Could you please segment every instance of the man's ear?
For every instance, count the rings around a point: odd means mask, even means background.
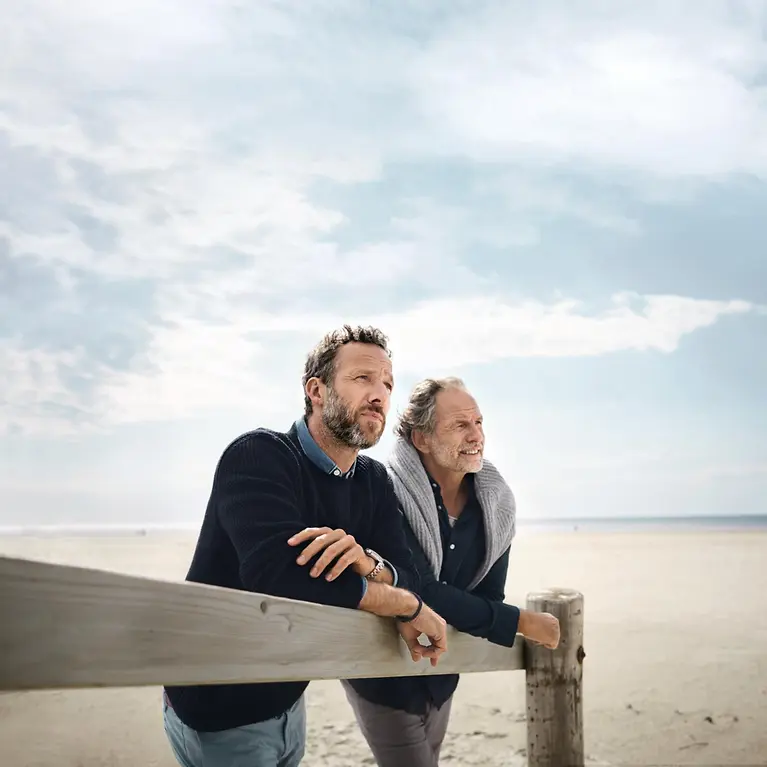
[[[424,435],[422,431],[416,430],[412,430],[411,437],[413,445],[419,452],[428,454],[430,451]]]
[[[325,386],[318,377],[313,377],[308,379],[305,386],[305,392],[308,397],[314,406],[320,407],[324,404],[325,390]]]

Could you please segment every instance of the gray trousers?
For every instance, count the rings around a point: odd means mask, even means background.
[[[359,696],[347,682],[342,680],[342,685],[361,731],[367,742],[379,767],[438,767],[440,751],[447,729],[452,701],[451,697],[439,710],[433,707],[428,710],[425,715],[416,715],[370,702]]]

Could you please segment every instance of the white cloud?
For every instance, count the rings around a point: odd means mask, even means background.
[[[76,372],[84,357],[81,349],[56,351],[25,347],[14,339],[0,339],[0,370],[2,374],[2,395],[0,399],[0,434],[13,431],[41,434],[70,434],[85,426],[74,422],[71,411],[83,411],[88,405],[66,379],[67,374]]]
[[[674,296],[641,296],[616,295],[607,310],[587,313],[579,302],[567,299],[550,305],[534,301],[512,303],[485,296],[462,299],[427,301],[401,313],[266,314],[255,308],[235,308],[229,317],[203,322],[184,315],[166,316],[156,331],[144,359],[149,368],[132,371],[101,370],[95,378],[88,410],[101,426],[140,421],[181,419],[233,407],[257,407],[286,400],[286,391],[292,391],[306,351],[326,331],[345,322],[373,323],[389,335],[393,349],[396,375],[429,375],[458,372],[462,367],[512,358],[595,356],[629,350],[672,353],[684,336],[713,324],[722,316],[750,312],[754,307],[745,301],[710,301]],[[45,426],[41,416],[43,406],[65,406],[79,402],[76,393],[62,383],[60,371],[78,363],[72,356],[14,349],[7,351],[1,367],[10,371],[13,384],[6,396],[5,422],[35,431],[40,427],[52,428],[54,417]],[[287,378],[274,373],[274,360],[295,357]]]
[[[399,369],[420,373],[513,357],[602,355],[626,349],[671,352],[685,335],[752,306],[743,302],[705,301],[677,296],[616,297],[608,311],[591,312],[574,300],[512,302],[482,294],[491,277],[458,260],[459,244],[513,248],[535,243],[542,219],[573,216],[601,229],[635,235],[639,224],[606,201],[585,199],[569,187],[536,177],[563,163],[670,177],[767,170],[765,95],[752,83],[766,55],[755,21],[766,5],[756,2],[740,22],[715,3],[696,3],[688,16],[659,3],[613,6],[608,16],[594,5],[454,4],[455,20],[436,18],[418,28],[423,39],[403,33],[396,11],[382,28],[355,3],[229,5],[205,0],[99,5],[95,0],[10,2],[0,37],[7,64],[0,123],[14,155],[31,164],[7,184],[27,214],[38,213],[41,221],[0,220],[15,259],[34,252],[42,261],[111,279],[147,278],[159,318],[137,358],[148,367],[120,371],[85,358],[83,350],[56,352],[14,341],[0,347],[0,369],[6,382],[3,422],[36,431],[72,429],[64,408],[76,408],[89,426],[174,418],[280,394],[267,369],[275,354],[301,356],[320,332],[352,318],[341,309],[314,313],[316,302],[384,306],[371,292],[430,289],[449,297],[415,303],[403,296],[400,311],[356,312],[355,319],[378,324],[391,334]],[[416,181],[392,193],[390,230],[373,241],[342,248],[339,235],[350,216],[340,203],[318,201],[314,184],[352,185],[385,179],[385,169],[398,163],[434,161],[434,156],[495,162],[504,209],[490,224],[474,215],[482,206],[429,200]],[[95,250],[68,211],[75,206],[115,232],[115,245]],[[51,169],[45,189],[28,191],[23,182],[42,166]],[[76,391],[72,379],[88,370],[87,391]],[[472,190],[482,189],[482,164],[476,164]],[[99,184],[85,179],[83,165],[99,177]],[[411,200],[410,215],[395,206]]]
[[[184,317],[167,317],[156,331],[145,356],[150,370],[111,372],[102,376],[98,387],[97,400],[103,421],[112,425],[128,422],[163,420],[167,422],[204,414],[206,410],[227,408],[233,403],[246,404],[255,400],[267,401],[279,399],[279,389],[269,384],[269,378],[263,372],[269,363],[260,344],[245,337],[241,328],[234,325],[206,322]]]
[[[205,248],[237,250],[244,256],[238,284],[250,284],[256,293],[279,292],[289,280],[313,271],[333,282],[345,264],[332,243],[317,242],[346,221],[343,213],[311,201],[308,188],[319,178],[346,185],[374,179],[380,171],[378,152],[366,138],[341,130],[326,137],[316,130],[306,109],[284,113],[293,96],[279,45],[298,38],[302,16],[293,17],[288,6],[260,6],[244,18],[239,8],[201,0],[155,7],[150,3],[128,3],[105,10],[89,0],[80,0],[66,7],[40,0],[30,3],[13,2],[6,12],[12,21],[0,30],[0,45],[7,53],[10,74],[0,92],[4,106],[0,128],[10,139],[11,151],[51,166],[52,183],[43,202],[31,197],[28,208],[45,216],[46,226],[33,227],[0,221],[1,232],[10,238],[12,256],[34,251],[45,261],[70,265],[110,277],[142,276],[195,284],[195,271],[207,278],[218,265]],[[117,247],[94,253],[67,211],[75,206],[116,232]],[[82,179],[80,163],[87,163],[105,182],[93,189]],[[307,72],[293,82],[300,93],[304,89]],[[240,39],[250,29],[252,41]]]
[[[357,316],[353,319],[379,326],[391,337],[398,369],[422,375],[455,370],[463,366],[516,357],[578,357],[604,355],[627,350],[673,352],[684,336],[713,324],[722,316],[750,312],[755,308],[749,302],[703,300],[677,296],[640,296],[620,293],[611,299],[611,308],[598,312],[586,312],[583,303],[570,299],[548,304],[533,300],[513,303],[485,295],[473,297],[427,301],[401,313]],[[323,318],[298,317],[294,320],[277,319],[272,327],[328,327],[353,318],[336,315]]]
[[[603,3],[586,2],[575,5],[553,4],[493,4],[489,13],[471,12],[436,37],[413,69],[413,88],[425,116],[438,131],[434,146],[445,152],[461,147],[461,153],[483,161],[517,162],[526,165],[573,162],[576,166],[651,174],[666,178],[744,173],[767,175],[767,97],[755,78],[767,62],[767,46],[763,34],[767,3],[673,3],[612,4],[607,14]]]
[[[484,225],[471,235],[481,244],[509,247],[536,243],[540,216],[574,216],[601,228],[636,234],[639,225],[606,202],[582,199],[565,187],[537,182],[529,166],[564,162],[669,175],[761,171],[767,167],[767,127],[764,95],[748,83],[765,61],[765,46],[753,23],[766,4],[755,4],[740,21],[715,4],[699,3],[689,18],[659,3],[614,7],[608,16],[593,4],[523,7],[499,3],[453,7],[453,15],[428,25],[427,44],[419,46],[392,25],[377,28],[354,4],[314,5],[308,16],[294,3],[260,5],[248,11],[203,0],[155,7],[143,1],[104,8],[89,0],[66,5],[40,0],[11,3],[0,40],[9,62],[0,125],[16,149],[36,152],[54,167],[53,198],[38,203],[49,225],[37,230],[7,222],[2,225],[17,256],[25,252],[111,276],[142,275],[174,282],[219,279],[259,294],[277,293],[307,274],[333,287],[341,276],[360,285],[369,277],[393,282],[433,266],[435,248],[450,249],[475,223],[459,208],[421,217],[430,232],[410,241],[371,243],[345,254],[330,239],[346,221],[343,211],[313,201],[310,187],[318,178],[348,184],[378,179],[386,162],[431,158],[434,151],[513,165],[501,188],[511,225]],[[63,204],[78,206],[116,232],[117,247],[94,253],[75,224],[56,207]],[[209,247],[234,249],[245,255],[244,263],[226,276],[211,278]],[[90,162],[119,193],[113,199],[89,188],[74,168],[75,162]],[[336,37],[354,30],[355,45],[340,46]],[[374,256],[390,266],[373,272]],[[527,167],[521,182],[518,165]]]

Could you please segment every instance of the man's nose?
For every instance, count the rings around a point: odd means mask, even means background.
[[[380,381],[375,383],[369,395],[369,401],[372,403],[376,403],[381,404],[387,401],[389,397],[389,390],[383,382]]]

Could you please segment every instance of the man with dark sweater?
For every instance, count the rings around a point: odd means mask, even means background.
[[[411,558],[393,486],[384,465],[358,452],[377,443],[384,431],[393,385],[392,368],[386,337],[375,328],[346,327],[325,336],[307,358],[304,374],[305,413],[286,433],[260,428],[239,437],[226,448],[218,464],[208,505],[187,580],[364,611],[395,619],[414,661],[428,657],[433,665],[446,648],[446,623],[415,594],[417,575],[410,568]],[[184,767],[296,767],[304,755],[306,729],[304,695],[308,682],[208,685],[165,688],[163,709],[165,730],[177,760]],[[424,633],[432,644],[423,646],[417,640]]]

